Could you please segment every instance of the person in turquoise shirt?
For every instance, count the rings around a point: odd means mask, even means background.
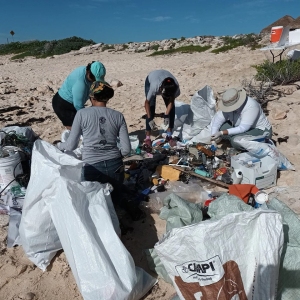
[[[86,66],[82,66],[75,69],[70,74],[63,83],[60,89],[55,95],[52,100],[52,104],[54,111],[65,127],[70,130],[72,126],[77,111],[83,108],[86,102],[89,98],[89,91],[91,86],[94,81],[104,81],[106,70],[103,64],[98,61],[90,63]]]

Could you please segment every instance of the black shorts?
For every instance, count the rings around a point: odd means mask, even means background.
[[[73,105],[67,101],[62,98],[57,92],[54,96],[52,100],[52,106],[54,111],[58,117],[62,122],[64,126],[72,126],[77,111]]]

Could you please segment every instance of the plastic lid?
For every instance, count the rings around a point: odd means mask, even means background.
[[[268,194],[267,194],[264,192],[260,191],[256,193],[255,196],[255,201],[260,204],[262,204],[268,201],[269,199]]]

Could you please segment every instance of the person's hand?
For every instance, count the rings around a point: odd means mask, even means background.
[[[158,130],[158,128],[155,122],[153,121],[155,120],[151,120],[150,122],[149,120],[149,125],[152,131],[153,130],[155,130],[153,131]]]
[[[169,115],[164,115],[164,126],[169,126],[170,120]]]
[[[223,133],[224,132],[221,131],[217,132],[211,136],[211,140],[216,142],[217,143],[221,141],[222,139]]]

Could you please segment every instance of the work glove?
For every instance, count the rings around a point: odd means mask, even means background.
[[[221,131],[217,132],[211,136],[211,140],[217,142],[215,143],[219,143],[222,139],[223,133],[224,132]]]
[[[151,120],[149,123],[149,125],[151,129],[152,130],[154,131],[159,129],[158,128],[155,122],[153,121],[155,120]]]
[[[167,126],[169,126],[170,120],[169,115],[164,115],[164,124],[165,128]]]

